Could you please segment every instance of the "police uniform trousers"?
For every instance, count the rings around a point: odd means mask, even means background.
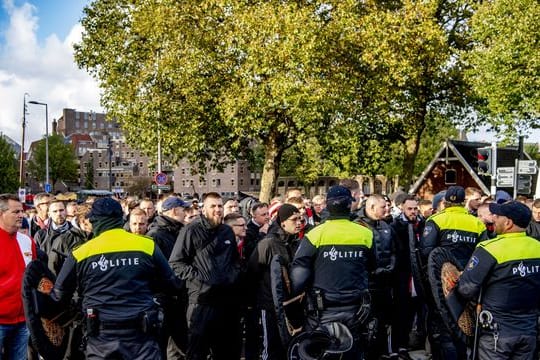
[[[537,359],[536,354],[536,335],[526,334],[504,337],[498,337],[496,345],[493,334],[490,332],[484,332],[479,339],[479,348],[478,352],[479,356],[479,360],[504,360],[508,359],[517,360],[530,360]]]
[[[88,337],[86,351],[86,360],[93,360],[106,359],[109,360],[136,360],[161,359],[161,352],[156,338],[152,335],[144,333],[139,329],[100,329],[99,334]]]
[[[366,347],[366,340],[362,333],[364,329],[358,325],[358,312],[360,307],[356,305],[349,305],[347,306],[341,306],[329,307],[319,312],[318,316],[317,313],[309,314],[307,324],[308,330],[314,330],[321,324],[333,322],[340,322],[348,327],[354,339],[353,347],[348,351],[340,356],[340,360],[364,360],[364,350]]]
[[[219,305],[221,306],[197,304],[189,304],[187,309],[188,329],[188,340],[186,358],[190,360],[206,360],[210,352],[213,360],[235,360],[240,359],[241,347],[241,338],[240,313],[239,309],[233,306]]]

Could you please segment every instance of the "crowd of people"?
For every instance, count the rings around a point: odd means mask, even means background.
[[[199,200],[174,194],[156,200],[128,197],[124,199],[102,198],[88,199],[85,203],[65,202],[48,193],[36,194],[32,208],[26,211],[16,195],[0,194],[0,359],[39,359],[39,347],[30,340],[21,293],[23,276],[39,280],[49,270],[56,278],[50,294],[40,294],[44,318],[72,308],[80,315],[70,326],[80,336],[72,336],[64,359],[198,359],[233,360],[321,358],[332,345],[340,359],[411,359],[410,350],[424,350],[434,359],[468,359],[473,345],[480,359],[536,359],[538,311],[540,291],[540,199],[513,198],[502,190],[492,198],[476,188],[453,186],[427,200],[401,191],[389,196],[363,194],[356,180],[344,179],[325,193],[309,198],[296,188],[265,203],[250,199],[224,198],[216,192],[205,193]],[[483,314],[489,314],[489,324],[481,324],[475,344],[465,344],[452,335],[433,299],[426,273],[431,253],[438,248],[446,248],[464,270],[455,287],[455,295],[464,301],[480,302]],[[290,341],[283,338],[283,314],[278,313],[273,286],[272,262],[277,258],[286,270],[283,279],[290,299],[300,299],[299,316],[304,319],[300,334],[292,332]],[[324,336],[341,341],[341,348]]]

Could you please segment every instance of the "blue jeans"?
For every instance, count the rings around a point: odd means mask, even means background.
[[[29,336],[29,331],[25,323],[12,324],[0,324],[0,360],[17,360],[26,359],[26,355]]]

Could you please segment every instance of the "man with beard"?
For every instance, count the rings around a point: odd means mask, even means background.
[[[249,284],[256,291],[256,305],[259,315],[259,322],[263,336],[262,341],[262,351],[265,359],[274,360],[286,360],[286,349],[280,338],[277,319],[275,312],[271,286],[270,273],[270,265],[274,255],[280,255],[284,261],[283,265],[288,267],[294,255],[293,244],[296,240],[296,235],[302,230],[302,221],[303,217],[299,210],[293,204],[283,204],[278,211],[277,222],[277,226],[271,226],[268,235],[258,243],[248,263],[248,273],[251,280]]]
[[[418,201],[414,195],[407,195],[403,196],[397,196],[396,199],[400,199],[401,203],[395,203],[400,209],[400,213],[391,225],[396,235],[396,265],[392,284],[393,288],[395,305],[392,323],[392,342],[393,352],[403,359],[410,359],[407,351],[409,343],[409,335],[412,329],[415,315],[421,319],[423,305],[416,292],[416,288],[420,285],[415,283],[412,276],[411,257],[411,252],[415,253],[418,242],[423,229],[424,223],[418,213]],[[420,337],[423,336],[420,325],[419,333]],[[411,242],[415,247],[411,249]]]
[[[481,294],[480,330],[478,345],[479,360],[536,359],[537,321],[540,299],[540,243],[535,239],[525,235],[525,229],[531,220],[531,211],[527,206],[517,201],[511,201],[503,204],[489,203],[489,210],[493,215],[497,237],[480,243],[475,249],[457,285],[457,293],[469,301],[476,301]]]
[[[49,215],[48,228],[39,230],[35,236],[35,240],[40,249],[44,251],[48,256],[48,268],[56,275],[59,273],[69,249],[69,245],[65,244],[65,240],[61,235],[72,228],[72,224],[66,220],[66,215],[65,206],[63,202],[59,200],[54,200],[50,202],[48,212]]]
[[[203,198],[202,214],[200,218],[189,224],[181,230],[170,257],[170,263],[175,272],[181,279],[185,280],[188,291],[189,302],[187,312],[188,327],[189,331],[186,358],[193,360],[206,359],[211,350],[213,360],[230,360],[239,359],[241,343],[239,313],[240,308],[239,303],[238,282],[240,273],[239,258],[235,236],[232,230],[228,225],[222,224],[223,214],[223,205],[221,196],[217,193],[209,192]]]

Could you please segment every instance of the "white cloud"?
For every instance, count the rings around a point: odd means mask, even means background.
[[[96,82],[83,70],[78,69],[73,58],[73,43],[80,40],[82,29],[81,24],[75,24],[65,39],[59,39],[56,34],[49,35],[43,43],[39,42],[36,34],[39,24],[39,18],[35,16],[36,8],[32,5],[25,3],[18,7],[14,5],[12,0],[5,0],[2,5],[9,18],[6,29],[0,29],[4,38],[0,45],[0,98],[2,102],[0,109],[0,131],[20,143],[24,94],[29,93],[27,99],[48,103],[50,121],[61,116],[63,108],[73,108],[83,111],[104,111],[99,105],[99,90]],[[33,141],[42,137],[45,133],[44,106],[28,104],[26,147]]]

